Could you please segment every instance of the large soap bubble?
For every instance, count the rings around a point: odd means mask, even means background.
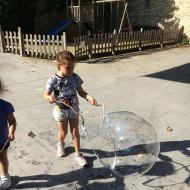
[[[111,168],[116,175],[122,176],[142,174],[146,173],[154,164],[158,156],[160,149],[160,144],[157,140],[157,135],[154,129],[147,121],[133,113],[125,111],[121,111],[119,112],[113,112],[108,114],[104,119],[102,128],[108,129],[107,130],[112,135],[109,137],[114,139],[114,144],[116,156],[116,160],[114,157]]]
[[[129,176],[137,175],[146,173],[154,164],[157,159],[160,149],[160,144],[157,140],[157,136],[156,132],[152,126],[145,120],[137,115],[133,113],[125,111],[113,112],[106,114],[104,107],[97,107],[86,113],[88,114],[83,113],[85,120],[85,126],[88,132],[87,136],[88,138],[88,143],[91,147],[94,153],[104,167],[111,169],[116,175],[124,177]]]
[[[81,120],[80,124],[85,132],[87,134],[85,135],[88,140],[88,148],[90,145],[90,147],[95,155],[99,160],[104,167],[109,168],[113,165],[114,161],[116,158],[115,144],[114,139],[113,139],[109,129],[101,126],[105,117],[104,114],[105,113],[101,106],[97,106],[99,107],[94,107],[85,112],[81,113],[84,119],[84,128],[82,125],[83,125]]]

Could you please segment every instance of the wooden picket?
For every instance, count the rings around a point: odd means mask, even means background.
[[[98,56],[102,54],[113,54],[111,55],[117,54],[123,52],[132,51],[143,50],[148,48],[161,47],[168,45],[179,44],[183,41],[184,36],[183,31],[183,27],[179,29],[175,29],[155,30],[144,30],[142,29],[139,31],[123,32],[118,35],[115,33],[103,33],[95,34],[91,36],[90,35],[80,36],[75,38],[75,55],[77,59],[84,59],[88,57],[90,58],[94,56]]]
[[[183,27],[179,29],[151,30],[144,30],[142,29],[139,31],[123,32],[117,35],[116,31],[113,33],[101,33],[90,35],[86,35],[80,36],[75,38],[74,45],[74,52],[76,59],[84,59],[93,57],[98,56],[102,56],[106,54],[115,55],[123,52],[143,50],[148,48],[161,47],[168,45],[179,44],[182,42],[184,43],[184,35],[183,33],[184,29]],[[21,29],[19,26],[18,31],[3,31],[0,25],[0,52],[7,52],[19,54],[22,56],[26,56],[42,58],[53,59],[55,58],[57,53],[64,50],[67,50],[66,34],[64,33],[61,35],[53,35],[27,34],[23,34]]]
[[[16,32],[15,31],[11,32],[13,31],[5,31],[5,34],[3,31],[4,35],[3,33],[4,41],[3,39],[4,43],[4,47],[3,50],[4,48],[3,53],[6,49],[8,51],[6,52],[17,53],[18,53],[18,48],[19,50],[18,43],[18,36]]]
[[[61,51],[65,50],[65,42],[62,41],[62,36],[56,35],[57,36],[51,35],[53,36],[47,35],[43,35],[29,34],[25,34],[24,37],[25,51],[25,55],[33,57],[46,58],[50,59],[54,59],[57,53]]]
[[[66,35],[64,32],[61,36],[59,35],[53,36],[47,35],[27,34],[22,34],[22,30],[19,26],[18,31],[2,31],[0,26],[0,47],[1,52],[7,52],[19,54],[22,56],[26,56],[44,58],[53,59],[55,58],[57,53],[59,52],[67,49],[66,39]]]

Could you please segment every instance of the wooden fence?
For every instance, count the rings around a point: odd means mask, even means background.
[[[57,53],[59,52],[67,49],[66,36],[64,32],[61,36],[59,35],[53,36],[55,35],[47,35],[27,34],[23,34],[21,29],[19,26],[18,31],[2,31],[0,27],[0,48],[1,52],[8,52],[12,53],[19,54],[22,56],[26,56],[43,58],[54,59]]]
[[[183,41],[184,35],[183,33],[184,29],[183,27],[179,29],[156,30],[144,30],[128,32],[123,32],[118,35],[117,35],[116,31],[115,33],[107,33],[95,34],[91,36],[90,35],[86,35],[75,38],[75,55],[78,60],[83,59],[94,57],[98,56],[102,54],[112,54],[112,55],[126,52],[131,51],[140,51],[148,48],[161,47],[168,45],[179,44]]]
[[[140,51],[148,48],[161,47],[168,45],[179,44],[184,41],[184,29],[183,27],[179,29],[157,30],[146,30],[127,32],[120,33],[118,36],[116,32],[112,33],[105,33],[89,35],[85,35],[77,37],[72,47],[72,51],[75,55],[77,60],[83,59],[87,59],[92,57],[101,56],[108,54],[113,55],[126,52],[133,51]],[[55,59],[56,54],[61,51],[66,50],[68,48],[66,40],[66,34],[64,33],[61,35],[47,35],[27,34],[23,34],[21,29],[19,26],[18,31],[2,31],[0,26],[0,52],[9,52],[26,56],[42,58]],[[74,53],[73,51],[74,46]]]

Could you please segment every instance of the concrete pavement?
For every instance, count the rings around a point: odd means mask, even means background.
[[[21,57],[17,55],[9,54],[0,54],[0,76],[6,87],[7,91],[3,94],[3,98],[12,102],[15,106],[18,125],[16,133],[16,139],[12,145],[9,153],[10,163],[10,171],[13,181],[13,185],[12,189],[39,189],[94,190],[98,189],[107,190],[115,189],[122,190],[186,190],[190,189],[190,132],[189,128],[190,118],[190,89],[189,85],[190,81],[190,47],[187,46],[156,51],[152,50],[146,52],[121,55],[114,57],[104,58],[77,63],[76,72],[81,76],[84,81],[84,88],[97,99],[99,103],[105,104],[108,112],[123,110],[134,112],[149,121],[156,129],[161,146],[161,150],[160,159],[148,173],[143,176],[134,178],[121,178],[114,175],[110,171],[103,167],[93,155],[85,136],[81,130],[81,144],[84,154],[91,164],[91,167],[81,169],[74,161],[74,157],[70,135],[68,135],[66,143],[68,156],[59,160],[56,156],[56,137],[57,131],[54,120],[52,116],[52,106],[43,100],[42,96],[47,79],[56,72],[56,65],[52,61]],[[89,109],[89,104],[80,98],[81,108],[84,112]],[[33,131],[36,135],[33,139],[27,135],[29,131]],[[172,131],[166,129],[170,127]]]

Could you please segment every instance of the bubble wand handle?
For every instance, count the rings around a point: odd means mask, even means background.
[[[82,129],[86,135],[88,135],[88,131],[85,126],[85,121],[83,115],[79,112],[76,111],[72,106],[65,102],[64,101],[56,100],[57,103],[59,103],[63,104],[69,108],[72,109],[73,112],[77,114],[77,115],[81,117],[82,121]],[[105,111],[105,105],[103,104],[96,104],[93,106],[102,107],[103,113],[103,117],[105,117],[108,124],[108,122],[107,115]]]
[[[77,115],[81,117],[82,121],[82,129],[87,136],[88,134],[88,132],[86,128],[85,127],[85,122],[84,118],[81,113],[76,111],[72,106],[63,101],[58,100],[55,102],[63,104],[69,108],[72,109],[73,112],[77,114]],[[101,104],[98,104],[94,105],[98,107],[99,106],[103,106]]]

